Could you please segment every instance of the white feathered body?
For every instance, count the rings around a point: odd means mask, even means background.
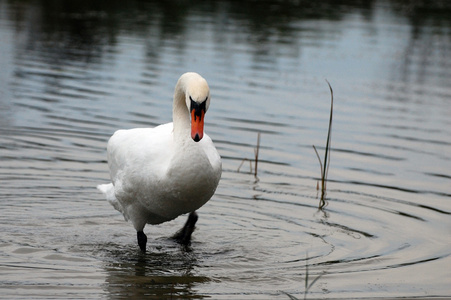
[[[221,175],[221,159],[211,139],[205,134],[202,140],[196,143],[186,134],[187,138],[182,140],[174,140],[173,123],[169,123],[153,128],[139,128],[127,130],[118,130],[110,139],[107,146],[108,162],[112,183],[100,185],[99,189],[106,194],[107,200],[119,211],[123,214],[126,220],[131,220],[138,231],[144,228],[145,224],[157,224],[171,220],[182,214],[194,211],[201,207],[211,198],[215,191]]]

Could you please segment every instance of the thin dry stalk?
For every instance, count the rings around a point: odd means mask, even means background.
[[[260,138],[261,134],[259,131],[257,139],[257,145],[255,149],[254,147],[254,155],[255,157],[254,162],[255,166],[254,171],[254,175],[257,179],[258,166],[259,156],[260,142]],[[237,170],[237,172],[240,172],[240,170],[245,161],[249,161],[250,165],[250,173],[252,173],[252,160],[245,158],[244,158],[239,166]]]
[[[326,193],[327,177],[329,169],[330,161],[331,136],[332,130],[333,108],[333,90],[329,82],[326,80],[330,90],[331,96],[331,105],[329,123],[328,133],[327,138],[325,151],[324,164],[321,160],[317,150],[315,146],[313,145],[314,150],[319,161],[320,166],[321,170],[321,197],[319,207],[321,210],[326,204],[325,197]]]
[[[309,283],[309,275],[308,260],[309,262],[308,252],[306,255],[305,273],[304,282],[304,300],[305,300],[307,299],[307,295],[309,291],[312,287],[326,272],[323,271],[323,272],[316,277],[315,278],[312,282]],[[291,300],[300,300],[300,299],[296,297],[285,292],[282,293],[286,294]]]
[[[255,165],[254,176],[257,177],[258,163],[259,152],[260,144],[260,138],[261,134],[259,131],[257,141],[257,146],[254,150],[255,158]]]
[[[250,172],[251,174],[252,170],[252,160],[245,158],[244,158],[239,166],[237,170],[237,172],[240,172],[240,170],[245,161],[249,161],[250,169],[249,173]]]

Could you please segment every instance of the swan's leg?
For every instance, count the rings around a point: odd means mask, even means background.
[[[142,252],[146,252],[146,249],[147,237],[144,233],[143,231],[137,231],[137,236],[138,244]]]
[[[191,212],[189,215],[187,220],[183,228],[174,235],[173,238],[179,243],[185,245],[189,245],[189,244],[191,240],[191,236],[195,228],[195,225],[198,219],[198,216],[196,212]]]

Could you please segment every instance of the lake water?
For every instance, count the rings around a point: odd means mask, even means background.
[[[316,298],[437,297],[451,296],[451,18],[451,7],[445,0],[422,6],[423,1],[311,1],[22,1],[0,0],[0,293],[3,298],[74,298],[119,299],[165,298],[262,299]],[[206,132],[212,137],[223,159],[223,175],[216,194],[198,213],[200,217],[189,252],[167,238],[182,226],[186,217],[145,229],[149,238],[147,255],[139,252],[134,228],[106,202],[95,186],[109,181],[105,144],[115,129],[151,126],[171,121],[173,88],[180,74],[196,70],[208,80],[213,98],[206,120]],[[323,155],[328,126],[330,94],[326,78],[334,90],[334,121],[326,207],[320,211],[317,184],[321,172],[312,144]],[[259,131],[261,135],[257,180],[250,172],[248,161],[236,172],[244,158],[252,159]],[[305,295],[305,283],[312,284]]]

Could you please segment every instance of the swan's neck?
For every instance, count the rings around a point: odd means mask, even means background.
[[[176,142],[178,141],[180,142],[189,138],[190,138],[190,118],[189,111],[186,105],[185,98],[185,91],[182,87],[178,86],[175,91],[174,95],[173,110],[173,124],[174,138]]]

